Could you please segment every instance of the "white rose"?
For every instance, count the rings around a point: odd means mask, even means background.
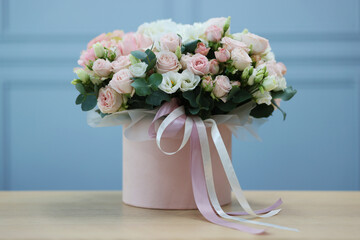
[[[251,65],[252,61],[247,52],[242,48],[236,48],[231,51],[231,60],[233,61],[233,65],[238,69],[242,71],[243,70]]]
[[[277,83],[277,87],[272,90],[276,91],[280,91],[286,89],[287,85],[286,79],[283,77],[276,77]]]
[[[257,35],[250,33],[236,33],[238,34],[233,34],[234,39],[238,40],[245,43],[248,47],[252,46],[252,52],[255,54],[260,54],[265,52],[269,47],[269,41],[266,39]]]
[[[163,74],[162,73],[163,78],[161,83],[159,86],[160,89],[165,92],[169,94],[175,93],[180,87],[181,83],[180,74],[176,72],[171,71]]]
[[[278,88],[278,82],[276,78],[276,76],[269,76],[265,78],[264,77],[263,83],[264,84],[262,84],[266,92],[267,91],[271,91],[275,89],[277,86]]]
[[[130,66],[129,69],[131,73],[134,77],[144,77],[145,75],[146,70],[148,65],[146,63],[142,62],[138,63],[137,63]]]
[[[259,91],[258,91],[253,94],[254,98],[255,96],[256,102],[257,104],[261,104],[265,103],[265,104],[269,105],[271,104],[271,100],[272,98],[270,93],[266,91],[263,93],[262,93]]]
[[[201,79],[200,76],[194,74],[190,71],[187,69],[180,74],[180,82],[181,82],[180,86],[180,90],[183,92],[193,90],[199,83]]]

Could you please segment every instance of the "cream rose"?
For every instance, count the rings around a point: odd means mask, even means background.
[[[209,69],[210,65],[208,59],[204,56],[200,54],[194,54],[188,62],[187,66],[189,70],[193,72],[194,74],[201,75],[201,76],[206,74],[209,73]]]
[[[213,42],[217,42],[221,39],[223,31],[223,29],[218,26],[214,24],[215,25],[209,25],[211,26],[207,27],[205,31],[205,35],[208,40],[209,41]]]
[[[187,68],[187,64],[190,59],[191,59],[192,55],[188,53],[188,54],[185,55],[183,54],[180,60],[180,64],[181,62],[182,69],[186,69]]]
[[[110,87],[111,87],[117,92],[121,94],[128,94],[132,93],[133,89],[133,88],[131,85],[132,81],[133,83],[132,77],[133,77],[129,69],[123,69],[113,75],[113,77],[109,83]]]
[[[255,54],[261,54],[265,52],[268,48],[270,45],[269,46],[269,41],[266,39],[257,35],[250,33],[244,33],[246,34],[241,33],[239,34],[234,34],[233,36],[235,39],[245,43],[249,48],[251,44],[252,46],[252,52]]]
[[[168,51],[175,52],[177,48],[177,47],[181,46],[181,39],[177,34],[173,33],[167,33],[161,37],[159,41],[160,43],[160,49],[163,51]]]
[[[118,111],[122,104],[123,100],[122,101],[122,96],[110,87],[108,86],[104,88],[100,88],[98,97],[97,102],[99,108],[102,113],[113,113]]]
[[[231,59],[233,62],[232,64],[238,69],[242,71],[243,70],[251,65],[252,61],[251,59],[245,50],[241,48],[236,48],[231,51]]]
[[[172,71],[178,71],[180,68],[181,67],[177,57],[173,52],[167,51],[160,51],[157,55],[157,62],[156,64],[157,72],[161,73],[161,74]]]
[[[109,76],[112,71],[112,64],[107,60],[101,59],[97,59],[94,63],[92,68],[95,73],[99,76],[101,77],[105,77]]]
[[[223,98],[232,88],[232,86],[228,77],[224,75],[218,75],[215,79],[215,85],[213,90],[213,94],[218,98]]]
[[[183,92],[193,90],[199,83],[201,79],[200,80],[200,76],[194,74],[190,71],[187,69],[181,73],[179,81],[181,82],[180,86],[180,90]]]

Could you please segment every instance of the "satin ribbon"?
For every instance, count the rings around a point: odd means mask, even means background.
[[[216,224],[227,227],[254,234],[260,234],[265,232],[265,229],[259,229],[224,220],[225,219],[265,226],[292,231],[298,231],[297,229],[240,218],[235,216],[245,215],[249,215],[253,217],[267,218],[277,214],[281,209],[274,210],[282,203],[281,199],[271,206],[265,209],[254,211],[250,206],[244,195],[232,165],[231,160],[221,136],[216,123],[213,119],[206,119],[204,122],[201,118],[194,116],[186,116],[185,111],[183,106],[179,106],[173,102],[163,104],[153,120],[148,132],[150,137],[155,137],[157,145],[164,154],[171,155],[175,154],[183,148],[190,139],[192,164],[191,171],[193,190],[195,202],[199,210],[207,220]],[[237,212],[225,213],[222,208],[217,198],[213,179],[211,159],[209,144],[205,124],[211,127],[211,133],[212,139],[217,150],[222,164],[231,187],[239,203],[246,212]],[[185,132],[180,146],[175,152],[166,152],[161,147],[161,140],[165,131],[176,131],[183,127]],[[166,116],[166,117],[155,132],[155,126],[156,120]]]

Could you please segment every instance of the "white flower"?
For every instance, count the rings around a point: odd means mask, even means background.
[[[145,75],[146,70],[148,65],[146,63],[142,62],[138,63],[137,63],[130,66],[129,69],[131,73],[134,77],[144,77]]]
[[[169,94],[175,93],[180,87],[181,83],[180,74],[176,72],[172,71],[162,74],[163,78],[161,83],[159,86],[160,89],[165,92]]]
[[[272,90],[276,91],[280,91],[286,89],[287,85],[286,79],[283,77],[276,77],[277,85],[277,87]]]
[[[253,73],[252,74],[249,78],[247,84],[251,86],[255,83],[254,82],[257,72],[257,69],[253,69]]]
[[[105,54],[105,50],[101,43],[99,42],[98,42],[92,46],[94,50],[96,56],[100,58],[104,56]]]
[[[271,104],[271,100],[272,98],[269,92],[265,91],[263,92],[265,93],[260,93],[262,92],[258,91],[253,94],[254,98],[255,96],[256,102],[257,104],[261,104],[265,103],[265,104],[269,105]]]
[[[200,76],[194,74],[190,71],[187,69],[180,74],[180,82],[181,82],[180,86],[180,90],[183,92],[193,90],[199,83],[201,79]]]
[[[277,87],[278,87],[278,84],[277,77],[273,75],[271,76],[267,76],[269,77],[264,78],[263,83],[264,84],[262,84],[266,92],[267,91],[271,91]]]

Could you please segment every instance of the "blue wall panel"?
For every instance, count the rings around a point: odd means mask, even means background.
[[[76,92],[69,83],[74,76],[72,72],[81,51],[89,40],[100,33],[120,29],[127,31],[136,31],[137,26],[146,21],[171,17],[176,21],[186,23],[205,20],[211,17],[232,15],[232,32],[241,31],[246,28],[269,39],[278,60],[285,62],[288,68],[287,80],[299,90],[298,95],[290,102],[282,103],[282,107],[288,112],[288,119],[284,122],[278,111],[259,131],[263,141],[241,141],[234,138],[233,147],[233,162],[242,185],[247,189],[300,189],[349,190],[360,189],[359,125],[360,121],[360,0],[341,1],[337,0],[299,1],[273,0],[246,1],[222,0],[223,7],[219,8],[217,1],[193,0],[175,1],[157,0],[153,1],[81,0],[48,1],[44,0],[0,0],[0,189],[18,190],[45,189],[121,189],[122,176],[121,145],[121,127],[93,129],[86,125],[86,116],[74,103]],[[101,10],[105,6],[109,11]]]

